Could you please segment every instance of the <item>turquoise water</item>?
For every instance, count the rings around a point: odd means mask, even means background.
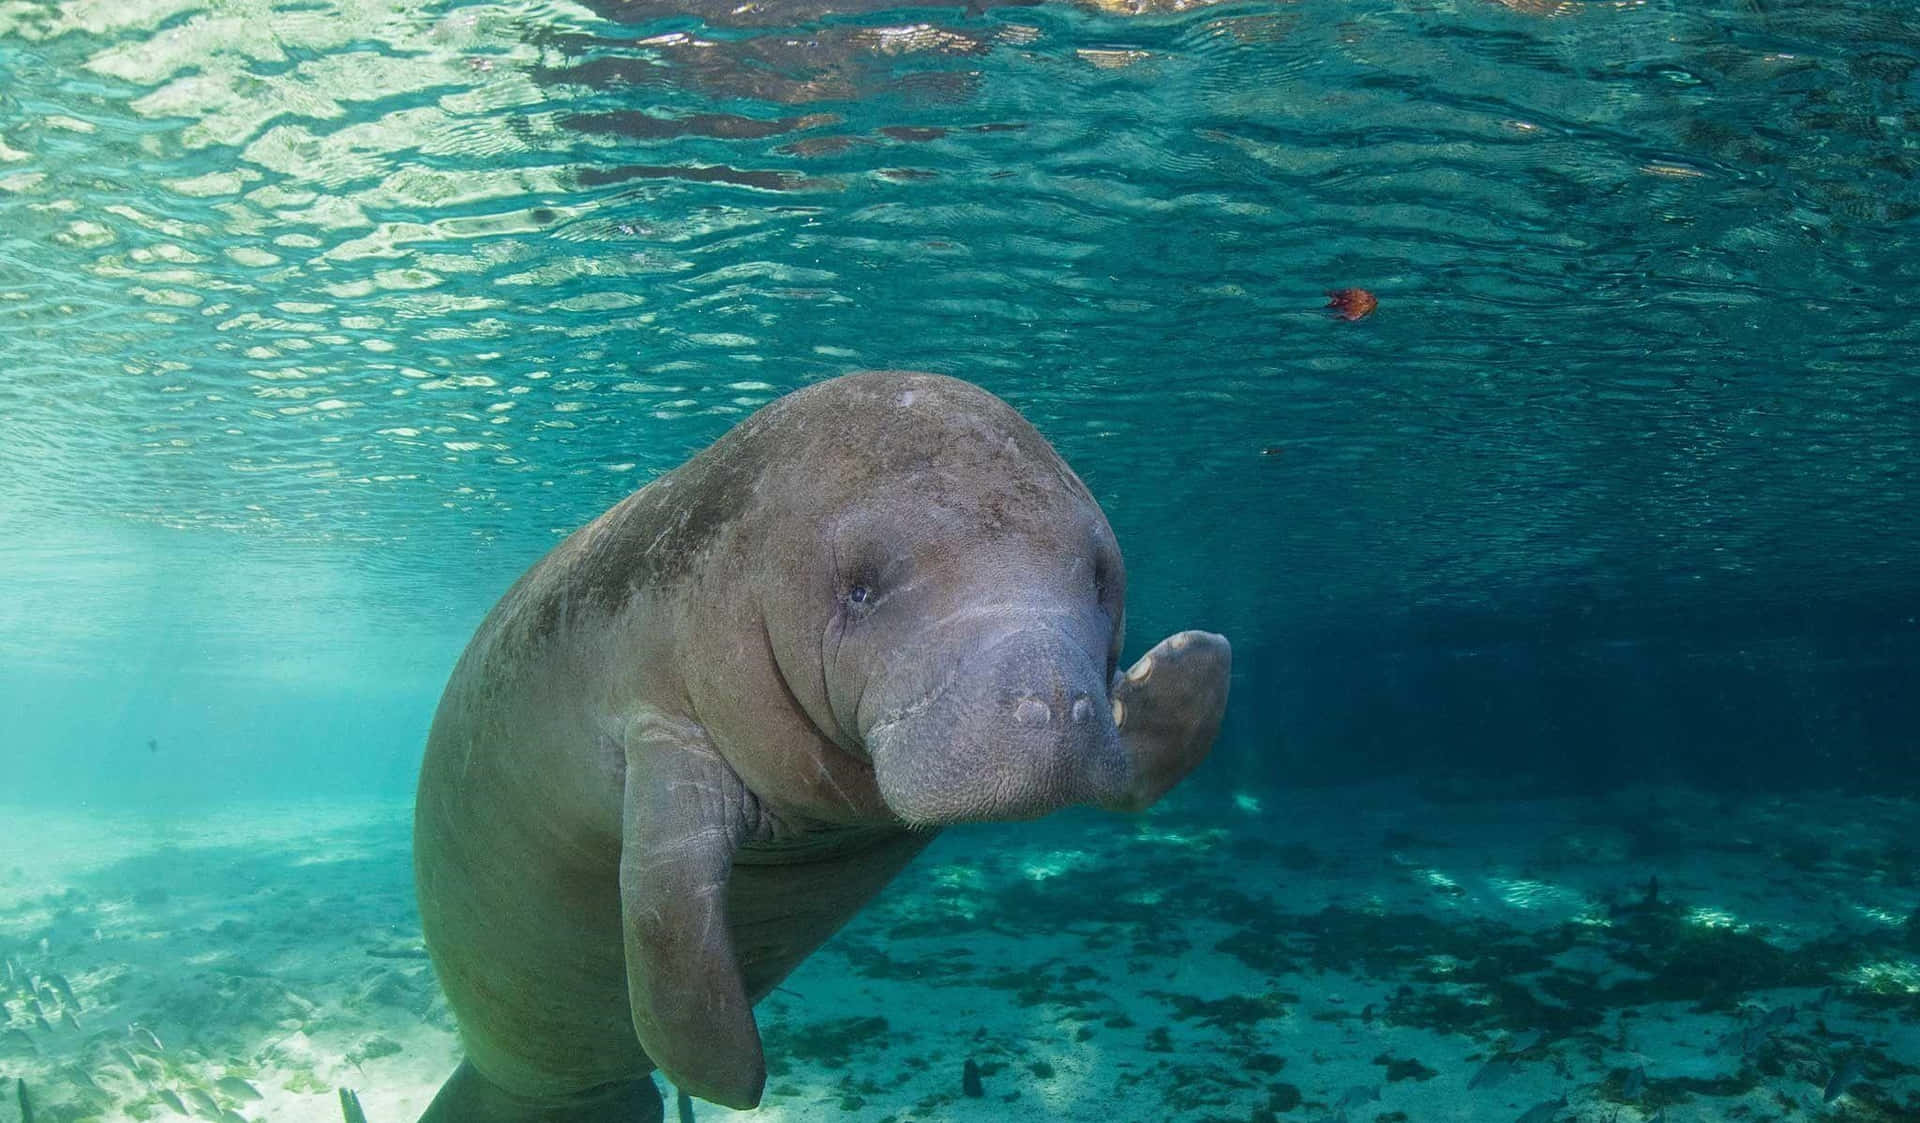
[[[1139,637],[1200,620],[1231,633],[1295,716],[1302,649],[1363,632],[1366,648],[1450,646],[1529,641],[1571,614],[1575,643],[1639,642],[1695,618],[1759,622],[1731,647],[1763,647],[1837,612],[1876,634],[1910,637],[1915,568],[1914,163],[1916,17],[1900,4],[1298,3],[1101,12],[1068,5],[880,10],[754,5],[654,18],[637,5],[14,3],[0,7],[0,399],[7,702],[27,706],[19,780],[42,794],[119,785],[117,753],[153,739],[219,760],[226,783],[277,795],[314,786],[403,791],[439,680],[487,603],[556,539],[786,389],[861,366],[921,367],[978,380],[1028,413],[1097,492],[1128,551]],[[1380,310],[1352,324],[1324,312],[1326,289],[1374,291]]]
[[[1795,793],[1913,794],[1920,652],[1920,185],[1920,10],[1870,0],[1442,0],[866,6],[856,2],[646,4],[0,0],[0,802],[119,830],[121,809],[261,808],[309,798],[405,800],[444,678],[488,606],[557,540],[786,391],[857,368],[914,367],[978,381],[1030,417],[1100,498],[1128,558],[1130,659],[1168,631],[1207,626],[1235,640],[1234,703],[1214,759],[1175,799],[1222,836],[1247,833],[1246,809],[1303,785],[1418,779],[1443,797],[1604,792],[1646,781]],[[403,832],[388,822],[378,857],[386,921],[405,927]],[[1369,290],[1378,310],[1351,322],[1326,309],[1330,290]],[[1870,907],[1898,920],[1914,907],[1897,840],[1881,848],[1908,887]]]

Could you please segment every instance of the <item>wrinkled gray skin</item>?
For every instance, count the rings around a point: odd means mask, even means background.
[[[780,399],[567,539],[519,580],[485,620],[453,673],[432,726],[417,797],[415,871],[426,939],[469,1055],[423,1119],[464,1123],[602,1123],[660,1118],[652,1067],[694,1095],[742,1109],[759,1103],[766,1072],[751,1007],[951,822],[1031,818],[1074,803],[1134,811],[1152,803],[1207,755],[1225,710],[1230,653],[1223,636],[1180,632],[1120,673],[1125,570],[1110,527],[1090,493],[1038,433],[1003,402],[966,382],[925,374],[880,371],[830,380]]]

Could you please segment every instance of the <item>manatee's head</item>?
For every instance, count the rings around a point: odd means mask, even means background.
[[[1035,429],[1005,403],[971,384],[932,375],[880,371],[838,379],[797,395],[775,420],[793,458],[776,482],[763,474],[755,486],[779,491],[779,504],[757,503],[776,524],[760,541],[780,544],[762,559],[763,587],[780,588],[783,596],[761,602],[770,647],[793,700],[832,742],[870,762],[882,800],[899,819],[915,825],[1034,817],[1070,804],[1110,802],[1127,780],[1109,692],[1122,642],[1125,571],[1112,529],[1086,488]]]

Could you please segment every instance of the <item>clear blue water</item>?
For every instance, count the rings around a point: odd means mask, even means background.
[[[1292,754],[1318,761],[1354,720],[1312,675],[1371,690],[1382,668],[1324,669],[1327,645],[1421,661],[1520,646],[1529,664],[1579,655],[1572,679],[1611,674],[1607,645],[1637,645],[1653,676],[1732,658],[1765,664],[1740,691],[1775,697],[1779,675],[1811,675],[1848,702],[1848,659],[1912,668],[1916,584],[1914,142],[1920,21],[1902,4],[1306,3],[1114,12],[1063,5],[895,10],[754,4],[655,17],[641,5],[10,4],[0,11],[0,386],[2,647],[21,783],[44,795],[120,784],[119,753],[156,737],[184,754],[213,754],[236,789],[402,789],[439,679],[492,597],[556,539],[782,391],[852,368],[905,365],[965,376],[1009,398],[1054,441],[1105,503],[1129,556],[1139,636],[1205,620],[1242,643],[1241,742],[1285,728]],[[1352,324],[1323,311],[1326,289],[1374,291],[1380,310]],[[1421,674],[1421,706],[1466,707],[1484,690]],[[1852,640],[1804,639],[1837,617]],[[1916,714],[1868,705],[1881,726]]]
[[[848,2],[633,4],[3,0],[0,11],[0,799],[56,808],[408,795],[439,687],[476,623],[512,579],[567,533],[787,390],[860,367],[919,367],[976,380],[1032,418],[1101,499],[1129,559],[1131,650],[1188,624],[1231,634],[1238,657],[1229,729],[1191,798],[1440,771],[1473,790],[1592,791],[1643,780],[1912,793],[1920,642],[1920,180],[1920,9],[1878,0],[1393,0],[886,8]],[[1377,295],[1378,311],[1352,323],[1329,314],[1326,293],[1355,286]]]

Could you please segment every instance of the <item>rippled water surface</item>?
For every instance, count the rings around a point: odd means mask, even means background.
[[[296,670],[357,657],[368,617],[390,635],[443,637],[419,674],[432,679],[498,589],[551,542],[788,388],[862,366],[924,367],[981,381],[1031,416],[1100,495],[1128,550],[1141,620],[1269,631],[1347,611],[1501,605],[1573,585],[1601,601],[1851,602],[1913,587],[1920,516],[1914,487],[1920,18],[1907,3],[1395,0],[885,8],[856,1],[524,4],[0,0],[0,508],[8,541],[0,641],[14,659],[79,660],[105,637],[191,629],[198,658]],[[1350,323],[1323,310],[1327,289],[1373,291],[1379,311]]]

